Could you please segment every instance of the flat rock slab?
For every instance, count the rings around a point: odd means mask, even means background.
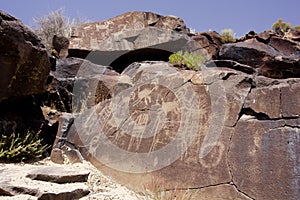
[[[28,195],[32,199],[36,198],[39,199],[53,199],[57,200],[62,199],[78,199],[85,196],[90,193],[89,188],[86,183],[81,182],[86,182],[89,174],[89,171],[78,172],[69,170],[66,170],[64,166],[59,167],[57,166],[46,166],[24,165],[26,166],[9,164],[7,165],[0,166],[0,178],[1,176],[0,185],[0,196],[6,196],[3,198],[9,198],[14,196],[14,199],[27,199],[29,198],[19,195]]]
[[[27,177],[33,180],[38,180],[50,182],[59,183],[67,183],[82,182],[86,182],[88,178],[90,172],[88,171],[79,172],[68,170],[62,167],[40,167],[38,168],[33,170],[29,172],[28,173],[26,177]]]
[[[0,196],[0,200],[36,200],[39,198],[29,195],[18,195],[16,196],[9,196],[11,197],[4,196]]]

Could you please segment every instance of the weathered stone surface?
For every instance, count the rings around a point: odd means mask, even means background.
[[[154,32],[153,31],[164,29],[181,33],[187,33],[188,30],[182,19],[176,17],[170,16],[163,16],[156,14],[148,12],[129,12],[105,21],[92,23],[84,24],[75,29],[71,41],[70,48],[75,49],[96,50],[96,49],[100,50],[104,48],[106,50],[133,50],[129,47],[135,44],[136,40],[140,34],[138,33],[143,30],[145,35],[151,36]],[[153,38],[156,42],[152,44],[164,43],[161,41],[169,41],[164,37],[168,36],[161,31],[161,37],[155,39],[156,34]],[[146,46],[151,46],[153,45],[145,44],[144,42],[151,43],[153,42],[148,37],[145,41],[140,44],[139,44],[134,48],[142,48]],[[116,43],[109,44],[112,40],[114,41],[118,40],[119,42],[118,46],[110,48],[107,46],[103,48],[103,43],[110,46],[112,45],[116,45]]]
[[[197,50],[200,51],[199,54],[205,56],[205,57],[207,60],[214,59],[217,57],[217,54],[219,50],[223,43],[222,42],[221,36],[216,32],[214,31],[207,31],[209,32],[204,32],[195,34],[192,38],[192,39],[197,42],[192,42],[192,44],[198,44],[198,48],[199,46],[200,50]],[[189,49],[197,49],[197,47],[193,47]],[[198,52],[196,51],[193,52],[197,53]]]
[[[82,181],[86,182],[89,172],[78,172],[72,171],[72,173],[63,167],[58,167],[50,166],[52,167],[34,166],[19,166],[10,164],[0,168],[1,179],[0,182],[0,194],[7,197],[12,196],[16,196],[12,199],[17,199],[23,197],[28,194],[31,199],[78,199],[90,193],[88,186],[83,183],[77,183],[77,181]],[[25,176],[29,174],[29,176],[36,180],[32,180]],[[61,184],[46,182],[49,181],[55,181]],[[68,178],[68,174],[71,175]],[[26,172],[31,171],[28,173]]]
[[[20,97],[39,93],[43,92],[50,69],[50,62],[46,50],[36,35],[28,28],[23,25],[22,22],[10,15],[0,10],[0,17],[1,21],[0,26],[0,95],[0,101],[13,97]]]
[[[104,100],[110,98],[113,91],[113,87],[119,82],[119,74],[113,70],[111,70],[107,67],[94,64],[86,60],[78,58],[67,58],[65,59],[61,59],[58,61],[56,71],[52,73],[52,79],[49,84],[47,88],[47,92],[43,94],[41,98],[45,105],[52,108],[62,112],[78,112],[86,106],[90,106],[94,105],[99,102]],[[89,105],[84,105],[75,100],[80,98],[73,96],[73,90],[77,90],[78,92],[77,94],[83,99],[89,99]],[[94,91],[91,90],[80,94],[78,90],[86,91],[86,90],[90,88],[95,89]]]
[[[257,87],[252,89],[247,98],[243,108],[250,109],[259,115],[263,119],[277,119],[284,118],[299,117],[300,112],[299,105],[299,79],[285,79],[287,80],[282,80],[272,84],[268,83],[262,84],[259,79],[255,81],[263,85],[257,85]]]
[[[289,56],[294,57],[299,59],[300,55],[300,51],[298,43],[290,40],[284,39],[280,37],[276,36],[272,36],[274,37],[271,37],[269,42],[268,44],[275,49],[281,53],[285,56]]]
[[[82,182],[86,182],[88,178],[90,172],[88,171],[84,171],[78,172],[67,170],[63,168],[59,167],[41,167],[39,168],[31,171],[27,173],[27,177],[33,180],[37,180],[50,182],[59,183],[65,183]]]
[[[74,184],[73,188],[66,188],[66,190],[62,190],[60,191],[56,189],[52,191],[51,190],[47,190],[39,192],[38,195],[38,199],[41,200],[58,199],[56,200],[62,199],[60,200],[69,199],[79,199],[89,194],[89,190],[88,190],[86,185],[84,184],[79,184],[75,185]],[[77,186],[77,188],[75,187]]]
[[[226,68],[230,68],[239,71],[249,74],[255,74],[256,72],[256,70],[248,65],[242,64],[232,60],[211,60],[205,63],[206,67],[211,67]]]
[[[286,37],[292,40],[300,42],[300,30],[291,29],[288,33],[285,34]]]
[[[228,159],[231,170],[233,181],[239,190],[243,192],[253,199],[284,199],[291,200],[300,198],[299,183],[299,150],[300,133],[299,126],[300,122],[299,119],[293,120],[263,121],[242,119],[238,123],[231,141],[231,145]]]
[[[168,61],[169,54],[181,50],[185,50],[204,57],[208,60],[215,56],[220,46],[220,36],[215,32],[202,33],[194,35],[189,33],[189,29],[187,29],[182,19],[172,16],[161,16],[153,13],[143,12],[130,12],[105,21],[84,24],[74,29],[74,35],[71,39],[70,44],[69,55],[84,58],[98,64],[112,66],[116,71],[121,72],[129,65],[134,62],[139,62],[148,60],[157,61]]]
[[[83,59],[71,57],[69,58],[63,59],[59,59],[57,62],[57,67],[56,71],[52,72],[52,75],[59,79],[60,78],[74,78],[75,76],[80,77],[85,76],[98,74],[109,75],[119,75],[118,73],[112,70],[105,66],[97,65],[93,63]]]
[[[233,129],[225,126],[233,126],[236,122],[240,111],[243,105],[243,101],[251,88],[251,83],[246,76],[238,72],[234,75],[241,77],[231,80],[231,71],[209,70],[202,73],[189,71],[190,75],[187,74],[183,76],[174,68],[170,64],[161,62],[149,63],[145,62],[128,67],[121,76],[129,76],[133,86],[112,97],[111,101],[102,102],[94,108],[87,110],[75,120],[75,130],[79,136],[72,131],[68,137],[68,141],[81,149],[82,154],[103,172],[113,177],[123,184],[139,191],[143,191],[143,185],[151,183],[152,179],[157,179],[166,189],[183,188],[197,188],[224,183],[230,183],[231,178],[226,160],[229,142]],[[142,158],[131,156],[130,152],[136,152],[154,154],[178,136],[181,124],[188,126],[186,134],[195,134],[187,151],[162,168],[151,173],[151,168],[156,167],[151,159],[145,163]],[[148,112],[155,108],[155,102],[161,105],[166,113],[166,123],[158,134],[154,137],[145,137],[131,136],[131,131],[123,128],[119,129],[115,123],[123,123],[126,128],[126,119],[129,119],[124,109],[129,106],[129,114],[133,120],[141,126],[153,122],[156,118],[150,117]],[[109,142],[130,153],[123,155],[118,153],[110,154],[115,151],[110,149]],[[192,116],[199,114],[199,120],[185,119],[185,114],[181,111],[187,109]],[[133,128],[138,134],[153,133],[157,127],[148,127],[149,131],[139,132],[139,127]],[[190,103],[188,99],[198,98],[195,108],[184,105]],[[160,157],[164,155],[157,155],[158,163],[162,164],[164,159],[169,159],[169,157]],[[204,137],[208,135],[219,138],[216,142]],[[103,143],[101,133],[110,139]],[[122,114],[120,119],[112,116]],[[174,153],[181,150],[179,145]],[[200,158],[200,153],[208,154]],[[124,104],[125,101],[129,101],[129,105]],[[203,142],[207,142],[204,146],[202,150]],[[112,112],[115,108],[118,113]],[[142,172],[147,169],[149,173]],[[126,96],[127,92],[131,97]],[[198,127],[196,132],[195,127]]]
[[[277,119],[281,117],[281,107],[279,106],[281,102],[281,99],[280,86],[275,86],[271,87],[261,88],[256,88],[252,89],[250,94],[249,95],[246,103],[244,107],[247,108],[251,108],[254,112],[262,114],[267,115],[266,117],[273,119]],[[265,100],[268,99],[268,101]]]
[[[299,79],[273,79],[249,73],[243,73],[233,69],[206,67],[200,72],[186,71],[172,67],[170,64],[162,62],[143,62],[131,64],[120,76],[129,78],[131,86],[114,94],[111,99],[104,101],[80,114],[75,120],[66,140],[78,148],[84,158],[90,161],[105,174],[109,175],[121,183],[137,191],[144,191],[146,185],[151,190],[157,184],[162,186],[161,190],[176,190],[176,188],[193,189],[190,193],[196,199],[274,199],[298,199],[297,172],[299,148],[299,116],[298,95]],[[172,149],[163,149],[176,144],[171,143],[180,137],[180,133],[184,133],[188,140],[181,138],[184,142]],[[198,103],[191,105],[192,98],[196,98]],[[185,124],[189,128],[181,129]],[[180,195],[186,194],[184,189]],[[181,148],[185,150],[181,155]],[[188,118],[184,113],[189,113]],[[195,117],[199,113],[199,118]]]
[[[268,43],[268,42],[273,35],[274,37],[275,33],[272,31],[264,31],[264,32],[257,34],[256,39],[261,42]]]
[[[5,196],[0,196],[0,200],[38,200],[38,198],[30,195],[17,195],[15,196],[7,196],[3,197]]]
[[[284,86],[281,90],[281,113],[282,117],[299,117],[300,115],[300,103],[299,105],[300,99],[300,87],[299,82],[293,83],[293,81],[291,81],[290,84],[285,87]]]
[[[161,193],[167,197],[165,198],[174,199],[178,199],[199,200],[251,200],[247,196],[238,191],[237,190],[233,185],[227,184],[222,184],[220,185],[214,186],[210,186],[199,189],[188,190],[182,191],[178,190],[167,192],[165,192]]]
[[[250,39],[245,41],[232,44],[224,44],[221,48],[219,54],[219,58],[222,59],[234,60],[240,63],[248,65],[256,69],[258,74],[273,78],[279,78],[300,77],[300,55],[299,44],[282,38],[278,36],[274,35],[265,37],[265,38],[270,37],[266,42],[260,42],[257,38]]]
[[[70,44],[69,39],[63,36],[60,36],[54,35],[52,42],[53,49],[58,53],[60,59],[61,58],[66,58],[68,55],[68,49]]]

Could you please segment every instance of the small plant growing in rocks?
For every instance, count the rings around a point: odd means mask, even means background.
[[[272,29],[276,32],[279,31],[288,32],[291,28],[291,24],[289,23],[284,22],[283,19],[277,19],[279,20],[272,25]]]
[[[234,36],[235,34],[233,30],[231,29],[223,29],[221,32],[221,38],[223,43],[230,43],[235,42],[235,38]]]
[[[15,162],[32,161],[40,158],[44,155],[43,154],[49,147],[48,145],[44,145],[42,139],[38,138],[38,134],[32,132],[32,131],[28,131],[22,136],[20,136],[20,134],[13,133],[9,135],[3,134],[1,134],[0,139],[0,161],[8,162]]]
[[[296,25],[298,26],[293,27],[293,29],[299,31],[300,29],[300,25]]]
[[[64,15],[63,9],[59,9],[55,11],[52,11],[48,14],[39,18],[35,18],[34,20],[37,25],[37,29],[35,32],[42,40],[43,44],[49,49],[51,48],[54,35],[63,36],[67,38],[70,38],[72,33],[72,29],[80,24],[81,24],[87,21],[88,20],[83,20],[79,18],[77,19],[72,19]]]
[[[201,70],[201,64],[204,63],[205,59],[204,60],[203,56],[193,54],[186,51],[185,52],[181,51],[179,51],[175,53],[170,55],[169,58],[169,62],[173,64],[181,67],[185,67],[188,69],[194,70],[196,71]]]

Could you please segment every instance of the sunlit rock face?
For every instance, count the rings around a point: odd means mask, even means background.
[[[99,170],[131,188],[137,191],[144,191],[144,186],[155,187],[155,183],[161,185],[163,189],[172,190],[178,188],[199,188],[188,193],[196,198],[213,199],[264,199],[268,197],[292,199],[297,195],[297,172],[298,162],[296,156],[299,152],[299,118],[300,108],[297,103],[300,99],[299,93],[295,92],[299,89],[300,80],[296,78],[292,79],[274,79],[248,74],[231,69],[205,68],[198,72],[179,69],[165,62],[142,62],[133,64],[126,68],[120,76],[129,81],[126,88],[114,92],[111,98],[96,105],[92,108],[84,111],[77,117],[67,137],[67,141],[75,145],[84,158],[92,162]],[[272,185],[276,185],[283,189],[275,190]],[[186,195],[186,193],[177,191],[176,195]]]

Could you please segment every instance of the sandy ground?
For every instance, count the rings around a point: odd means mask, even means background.
[[[91,172],[88,179],[87,185],[91,192],[88,196],[81,198],[81,200],[143,200],[147,198],[138,194],[119,184],[114,181],[109,177],[105,176],[91,164],[85,161],[84,163],[68,164],[63,164],[68,170],[85,171],[87,170]],[[63,166],[52,162],[48,159],[46,159],[32,164],[23,164],[24,170],[28,170],[32,167],[37,165],[44,166]],[[21,196],[13,198],[0,196],[0,200],[9,199],[20,199],[24,200],[29,199],[36,199],[29,196],[23,195],[25,196]],[[22,165],[20,164],[4,164],[0,163],[1,166],[9,167],[9,165]]]

